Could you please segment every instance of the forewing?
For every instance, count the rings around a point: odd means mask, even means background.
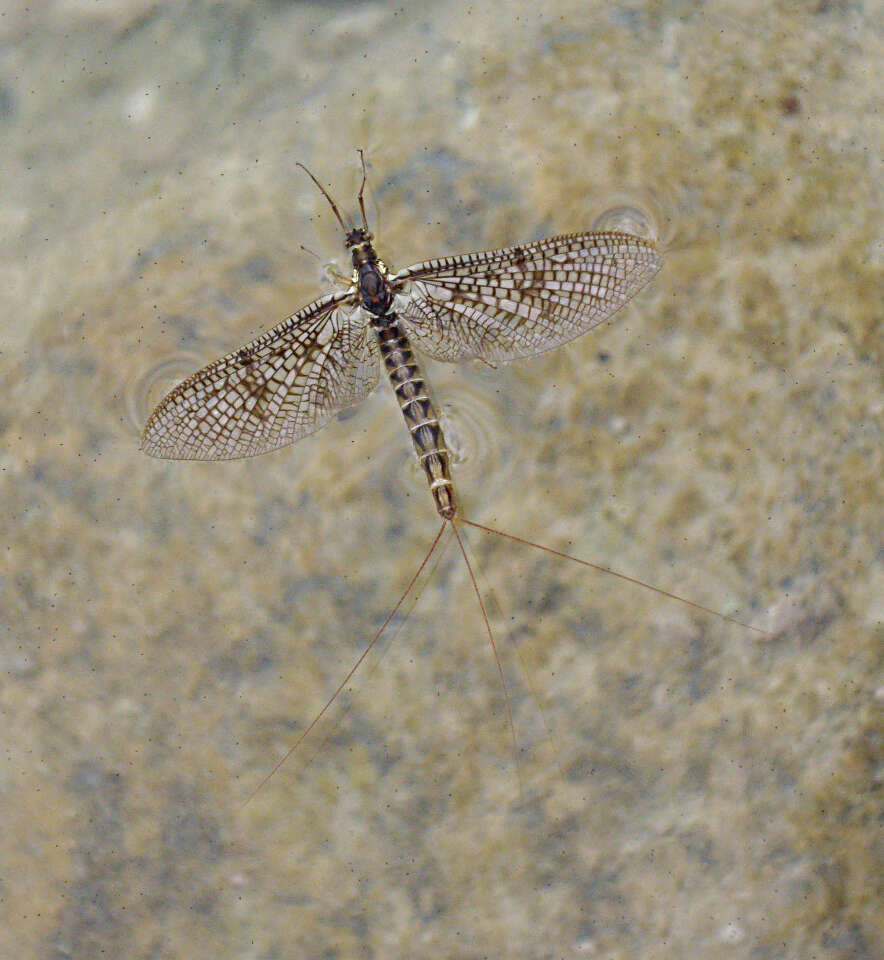
[[[399,308],[401,319],[417,346],[431,357],[445,361],[480,359],[495,362],[541,354],[576,338],[611,316],[640,290],[660,268],[663,259],[651,242],[625,233],[601,232],[566,235],[513,247],[427,261],[411,266],[391,278],[394,288],[403,294],[404,305]]]
[[[355,304],[351,290],[322,297],[247,345],[211,363],[177,386],[161,401],[148,420],[142,436],[142,450],[152,456],[171,459],[225,460],[251,456],[274,450],[315,431],[325,424],[336,412],[365,398],[378,383],[380,358],[377,343]]]

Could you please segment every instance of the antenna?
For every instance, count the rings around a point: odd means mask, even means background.
[[[358,195],[358,202],[362,217],[363,223],[363,227],[366,233],[369,233],[364,205],[364,190],[366,185],[367,177],[366,166],[364,156],[364,152],[362,148],[357,148],[361,163],[362,169],[362,181]]]
[[[332,208],[335,215],[344,232],[348,233],[349,231],[342,218],[338,208],[333,199],[319,181],[305,165],[300,162],[296,162],[296,165],[305,171],[329,203]],[[360,207],[361,205],[361,191],[360,193]],[[363,220],[364,218],[364,210],[363,212]]]

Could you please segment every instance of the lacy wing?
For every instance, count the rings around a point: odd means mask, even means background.
[[[451,362],[475,359],[497,362],[541,354],[578,337],[611,316],[643,288],[662,266],[662,257],[651,242],[626,233],[600,232],[564,235],[518,246],[426,261],[407,268],[390,279],[396,290],[402,293],[406,304],[397,308],[407,332],[421,350],[435,359]]]
[[[352,291],[342,291],[320,298],[252,342],[206,366],[173,389],[158,405],[144,427],[141,449],[151,456],[170,459],[222,460],[249,457],[274,450],[320,429],[336,412],[367,397],[379,380],[380,355],[375,337],[355,306]]]

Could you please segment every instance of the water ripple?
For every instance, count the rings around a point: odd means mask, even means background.
[[[158,362],[148,369],[139,377],[130,383],[125,392],[125,411],[128,424],[132,431],[140,435],[150,414],[163,397],[175,386],[198,369],[205,362],[194,354],[180,352]]]

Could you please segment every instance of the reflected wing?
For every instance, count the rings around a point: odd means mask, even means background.
[[[409,267],[390,279],[408,302],[399,312],[408,333],[420,349],[435,359],[452,362],[476,358],[494,362],[541,354],[578,337],[615,313],[655,275],[663,260],[652,243],[625,233],[602,232],[567,235],[514,247],[428,261]]]
[[[352,291],[343,291],[319,299],[252,342],[203,368],[180,384],[161,401],[148,420],[143,433],[141,450],[152,456],[171,459],[223,460],[252,456],[274,450],[319,429],[339,410],[366,397],[378,383],[380,359],[377,341],[355,307]]]

